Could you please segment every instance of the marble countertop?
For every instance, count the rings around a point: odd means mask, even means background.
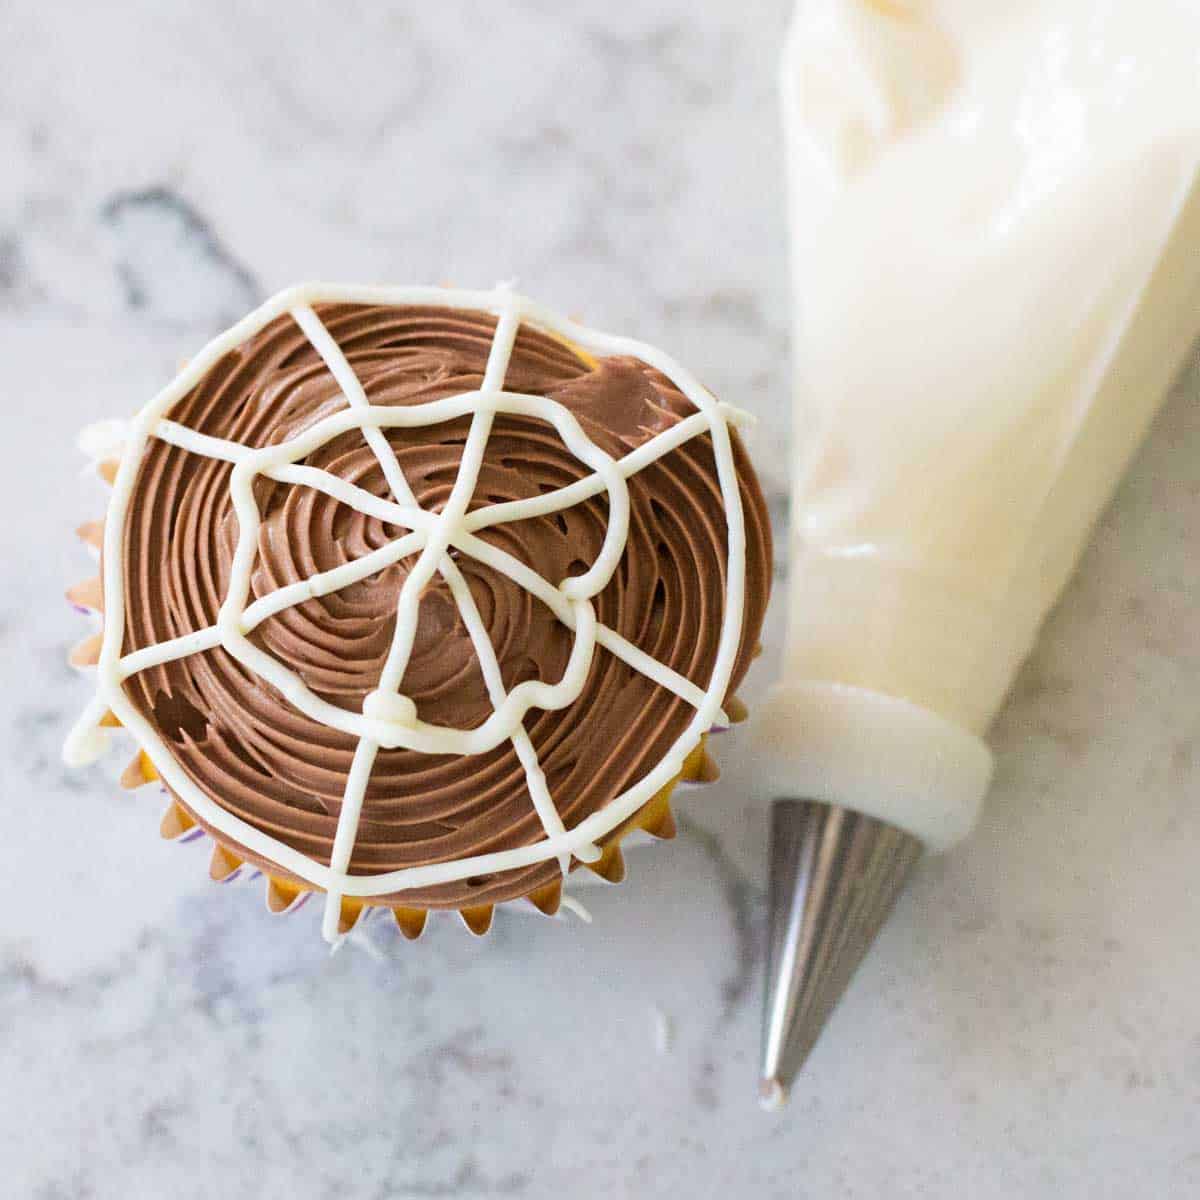
[[[1200,362],[1184,374],[993,732],[999,775],[980,828],[964,847],[922,865],[781,1115],[760,1113],[754,1099],[764,915],[765,815],[743,799],[750,765],[736,733],[723,746],[724,781],[686,804],[679,841],[632,860],[627,883],[587,894],[594,924],[508,917],[483,941],[448,923],[414,946],[386,937],[327,956],[316,906],[274,919],[254,887],[210,885],[204,850],[158,840],[159,799],[114,788],[119,763],[67,774],[58,746],[87,689],[63,661],[81,626],[58,597],[89,565],[70,532],[103,502],[71,449],[80,424],[133,411],[209,336],[271,290],[302,277],[485,284],[517,275],[527,293],[662,344],[762,420],[754,446],[781,515],[786,421],[785,251],[773,82],[785,0],[604,6],[532,0],[424,5],[71,4],[5,4],[6,67],[0,83],[0,360],[9,432],[0,529],[0,758],[9,842],[0,888],[0,1190],[14,1197],[208,1197],[234,1191],[306,1197],[561,1196],[1075,1198],[1200,1195],[1200,771]]]

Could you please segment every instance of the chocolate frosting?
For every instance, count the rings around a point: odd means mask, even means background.
[[[306,717],[220,648],[142,671],[124,685],[131,699],[160,732],[187,774],[221,806],[323,863],[328,862],[355,741]],[[701,687],[707,687],[722,624],[727,528],[711,441],[703,434],[630,478],[631,534],[616,575],[594,601],[599,620]],[[227,585],[238,528],[228,490],[230,465],[150,439],[126,516],[126,652],[213,624]],[[350,871],[374,873],[525,845],[544,837],[511,743],[483,755],[432,756],[401,749],[380,751],[368,786]],[[524,722],[563,820],[571,828],[653,769],[694,715],[692,707],[597,647],[583,694],[564,711],[531,710]],[[256,447],[284,441],[345,404],[331,375],[294,322],[283,316],[219,361],[168,416],[199,431]],[[491,315],[435,308],[342,305],[317,308],[375,405],[416,404],[480,387],[495,324]],[[398,591],[414,560],[406,559],[363,582],[272,616],[250,636],[326,700],[356,712],[377,682],[392,636]],[[590,360],[551,336],[524,325],[517,339],[505,383],[509,390],[545,394],[567,407],[597,444],[617,458],[695,410],[659,373],[633,358]],[[406,532],[305,487],[258,480],[255,494],[263,517],[251,599],[364,554]],[[402,688],[426,722],[466,729],[481,724],[492,710],[473,648],[445,583],[436,576],[422,594],[416,640]],[[574,637],[545,606],[498,572],[454,551],[492,638],[507,690],[526,679],[559,680]],[[490,439],[472,508],[551,491],[588,474],[549,426],[531,418],[499,416]],[[602,495],[561,513],[487,528],[479,533],[555,583],[590,566],[602,544],[608,507]],[[733,434],[747,533],[745,618],[730,692],[741,682],[758,639],[770,582],[770,536],[764,501],[744,449]],[[466,419],[386,434],[420,504],[438,510],[450,494],[468,427]],[[479,905],[521,896],[553,880],[559,867],[553,862],[407,892],[392,898],[420,908]],[[377,460],[356,430],[325,445],[306,461],[382,496],[389,494]],[[217,835],[219,840],[281,878],[287,874]]]

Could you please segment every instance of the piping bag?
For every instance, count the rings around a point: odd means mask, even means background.
[[[1191,0],[927,0],[798,0],[783,56],[781,80],[789,180],[797,372],[787,634],[781,674],[752,723],[760,792],[771,799],[770,929],[760,1094],[765,1106],[779,1105],[921,852],[949,850],[973,829],[993,770],[984,736],[1200,327],[1200,7]]]

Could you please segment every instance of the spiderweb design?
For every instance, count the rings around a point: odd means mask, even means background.
[[[305,285],[279,294],[213,342],[137,416],[116,479],[104,536],[105,617],[96,695],[73,728],[64,751],[69,762],[86,762],[105,748],[101,720],[110,709],[138,741],[170,788],[215,829],[326,892],[323,935],[336,942],[342,898],[375,896],[556,859],[564,875],[573,859],[592,863],[602,855],[597,843],[675,778],[705,731],[726,719],[720,708],[732,673],[742,629],[745,541],[741,499],[728,426],[742,415],[715,400],[686,371],[653,347],[582,328],[502,286],[488,292]],[[219,647],[268,683],[305,716],[357,739],[327,866],[220,807],[184,772],[151,722],[133,705],[122,684],[136,672]],[[607,586],[627,546],[630,512],[627,479],[694,437],[710,433],[729,530],[724,620],[708,687],[704,690],[598,621],[592,600]],[[137,470],[151,437],[190,453],[232,464],[228,485],[238,530],[227,589],[213,625],[124,654],[123,530]],[[403,748],[428,754],[482,755],[507,741],[513,746],[545,837],[530,845],[371,875],[349,873],[368,783],[379,749]],[[613,801],[568,830],[561,819],[523,721],[530,709],[559,710],[573,703],[582,693],[597,646],[694,707],[694,717],[659,764]],[[480,388],[412,406],[373,406],[346,356],[313,308],[321,302],[436,306],[489,312],[497,318]],[[258,448],[201,433],[164,416],[219,359],[282,314],[289,314],[335,380],[345,405],[283,442]],[[515,339],[524,321],[587,350],[637,357],[665,375],[697,409],[618,460],[594,443],[565,406],[547,397],[504,390]],[[413,562],[399,590],[392,640],[377,683],[356,713],[330,703],[248,636],[264,621],[294,606],[351,586],[406,558]],[[261,519],[253,488],[258,477],[311,488],[405,532],[369,553],[250,600]],[[436,574],[445,582],[478,660],[492,710],[482,724],[467,731],[425,723],[401,687],[414,645],[421,594]],[[474,558],[543,602],[574,638],[559,681],[526,680],[506,690],[495,648],[455,555]],[[503,413],[547,422],[590,474],[552,492],[470,509],[494,420]],[[553,582],[478,533],[506,522],[553,514],[604,493],[609,517],[600,551],[585,572]],[[462,418],[470,422],[454,482],[440,512],[421,508],[385,433],[387,429],[430,426]],[[390,494],[382,497],[304,461],[329,441],[357,430],[378,462]]]

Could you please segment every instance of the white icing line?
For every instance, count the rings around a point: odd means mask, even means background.
[[[473,495],[493,421],[492,394],[502,387],[520,321],[515,305],[508,307],[497,323],[480,393],[451,494],[433,525],[418,559],[400,587],[392,643],[376,690],[364,700],[364,716],[370,703],[377,710],[381,699],[395,696],[406,671],[416,633],[420,595],[447,553],[454,526],[462,521]],[[347,875],[370,773],[381,742],[365,735],[359,742],[344,793],[330,860],[331,874],[340,879]],[[310,309],[301,308],[293,314],[304,331],[337,376],[339,364],[348,380],[341,385],[352,408],[370,405],[344,356]],[[388,459],[396,470],[388,476],[395,495],[409,490],[402,476],[389,444],[380,432],[374,434],[384,444],[370,443],[386,472]],[[341,893],[331,886],[328,890],[322,931],[328,941],[337,938]],[[410,701],[403,724],[416,724],[416,710]],[[351,379],[357,392],[346,388]]]
[[[376,517],[382,521],[412,529],[428,527],[432,522],[432,515],[417,507],[415,502],[403,504],[380,497],[331,473],[302,465],[287,464],[263,469],[260,473],[276,481],[306,486],[323,493],[367,515]],[[155,427],[154,433],[159,439],[198,455],[237,464],[252,459],[255,451],[239,443],[205,435],[174,422],[163,420]],[[379,430],[364,430],[375,434]]]
[[[339,879],[347,874],[361,817],[361,809],[379,747],[379,741],[362,734],[357,746],[345,787],[331,854],[330,868]],[[371,407],[365,391],[341,349],[310,306],[298,306],[291,315],[328,367],[341,388],[349,407],[363,411]],[[394,498],[408,501],[416,508],[415,497],[386,438],[381,431],[364,429],[364,437],[379,463]],[[321,929],[327,941],[334,942],[338,939],[342,890],[331,885],[326,892]],[[364,699],[363,711],[366,716],[369,702],[385,694],[382,679],[377,693]],[[422,559],[428,552],[427,544],[421,547]],[[391,654],[396,653],[394,639]]]
[[[463,552],[504,574],[546,604],[562,623],[574,629],[573,611],[560,592],[525,564],[505,551],[470,534],[463,533],[456,538],[454,544]],[[636,646],[607,626],[596,624],[596,641],[618,658],[698,709],[704,701],[704,690]],[[722,710],[717,709],[720,722],[728,721]]]
[[[109,708],[139,742],[168,786],[216,829],[327,893],[326,934],[341,896],[369,897],[532,865],[551,858],[592,857],[599,841],[674,778],[703,733],[725,718],[720,709],[740,642],[743,609],[745,536],[740,495],[727,427],[743,416],[714,400],[689,373],[656,348],[586,329],[502,288],[487,292],[421,288],[364,288],[310,284],[281,292],[204,348],[130,423],[105,526],[103,581],[107,608],[95,695],[69,735],[64,753],[69,762],[85,761],[102,751],[105,738],[97,723]],[[361,743],[347,783],[332,867],[325,867],[225,810],[191,781],[150,723],[138,713],[120,685],[133,671],[220,644],[309,716],[359,737]],[[708,690],[701,689],[598,623],[589,600],[610,580],[629,535],[626,477],[705,429],[710,431],[730,537],[724,619]],[[125,604],[121,566],[125,517],[148,436],[157,436],[195,452],[234,463],[229,486],[239,527],[229,587],[215,626],[121,657]],[[547,837],[534,845],[368,876],[346,874],[372,758],[379,745],[401,745],[431,753],[480,753],[507,738],[517,747]],[[696,707],[695,716],[658,765],[605,807],[567,831],[547,792],[531,744],[522,751],[523,718],[529,707],[564,708],[579,696],[597,643]],[[481,309],[499,317],[481,390],[415,406],[372,408],[344,355],[310,306],[323,301]],[[163,419],[170,407],[196,386],[213,364],[279,316],[290,312],[324,360],[349,404],[283,444],[255,449],[203,435]],[[666,375],[700,411],[618,461],[591,443],[568,410],[546,398],[502,392],[508,357],[522,320],[598,353],[634,355]],[[420,557],[401,590],[393,649],[379,686],[358,715],[320,701],[294,674],[246,639],[254,625],[289,606],[347,585],[413,552]],[[316,488],[360,511],[414,531],[369,555],[246,604],[261,519],[253,500],[252,481],[257,474]],[[422,723],[396,693],[411,647],[416,599],[436,569],[446,575],[488,679],[494,714],[475,731],[450,730]],[[576,634],[567,668],[557,685],[526,680],[505,697],[494,655],[459,572],[446,552],[452,545],[503,571],[544,601]],[[495,413],[519,413],[547,420],[594,474],[557,492],[466,513]],[[584,575],[551,584],[472,534],[472,530],[557,510],[607,491],[610,523],[600,555]],[[428,425],[470,414],[473,422],[450,501],[440,514],[419,510],[382,429]],[[357,427],[374,450],[398,503],[388,502],[329,474],[296,464],[330,439]]]
[[[217,625],[206,628],[146,647],[122,657],[118,665],[119,678],[123,680],[149,667],[160,665],[215,648],[221,644],[221,633]]]
[[[573,913],[585,924],[591,925],[593,921],[591,913],[577,898],[563,893],[560,899],[560,908]]]
[[[418,551],[422,543],[421,533],[414,532],[384,545],[366,555],[274,591],[260,598],[244,611],[243,632],[249,632],[264,620],[287,608],[313,598],[318,598],[356,583]]]
[[[350,408],[370,409],[370,403],[361,384],[341,349],[309,305],[299,305],[291,311],[291,315],[326,364],[342,391]],[[413,495],[387,440],[379,430],[364,430],[365,439],[379,462],[392,493],[398,500],[404,498],[414,503]]]
[[[551,514],[583,502],[603,492],[606,486],[605,480],[598,472],[555,490],[535,497],[499,503],[475,510],[466,517],[465,526],[471,532],[497,524]],[[697,413],[668,428],[615,462],[617,471],[626,479],[709,428],[708,414]],[[737,424],[735,417],[747,415],[730,406],[721,404],[727,419]]]
[[[204,434],[172,420],[163,418],[153,427],[152,432],[155,437],[197,455],[231,463],[244,462],[255,454],[254,448],[237,442]]]
[[[357,559],[271,592],[247,607],[241,617],[240,626],[241,633],[249,633],[265,620],[290,607],[341,589],[370,576],[420,549],[421,541],[419,534],[409,534]],[[143,648],[124,656],[117,665],[121,681],[142,670],[223,645],[220,627],[213,626]]]
[[[500,708],[507,698],[494,648],[466,581],[452,560],[447,559],[450,568],[444,571],[475,649],[493,707]],[[525,772],[531,799],[547,834],[558,835],[567,832],[550,794],[534,748],[522,724],[512,735],[513,745]],[[591,845],[578,849],[577,856],[584,862],[596,861],[602,853],[598,846]],[[560,868],[564,876],[569,869],[569,855],[559,855]]]

